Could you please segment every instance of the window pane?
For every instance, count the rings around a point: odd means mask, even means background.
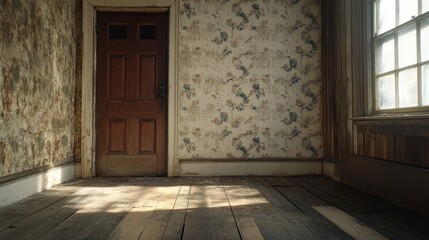
[[[394,46],[394,40],[393,36],[389,36],[391,37],[381,39],[379,44],[377,47],[377,71],[376,69],[377,74],[381,74],[388,71],[394,70],[395,65]]]
[[[140,25],[139,28],[139,38],[142,39],[156,39],[156,26],[154,25]]]
[[[410,25],[410,26],[403,29],[399,31],[398,38],[398,63],[400,68],[403,67],[413,64],[417,63],[417,59],[416,34],[415,25]]]
[[[387,0],[379,0],[379,17],[377,21],[378,30],[377,33],[380,34],[395,27],[395,17],[396,9],[395,2],[397,1]]]
[[[420,39],[421,45],[421,61],[425,61],[429,60],[429,18],[428,18],[421,20],[421,30],[420,34],[421,40]]]
[[[428,11],[429,11],[429,0],[422,0],[422,13],[424,13]]]
[[[379,109],[384,109],[395,108],[395,78],[394,74],[390,74],[392,75],[389,75],[378,78],[378,84],[377,82],[378,92],[378,103]]]
[[[399,24],[405,23],[418,15],[418,0],[400,0],[399,3]]]
[[[126,39],[127,37],[127,26],[123,25],[110,25],[109,28],[109,39]]]
[[[422,105],[429,105],[429,64],[425,65],[423,65],[421,70],[422,88]]]
[[[413,107],[418,106],[418,88],[417,73],[417,69],[415,68],[411,68],[413,69],[410,69],[399,72],[398,86],[399,94],[399,107]]]

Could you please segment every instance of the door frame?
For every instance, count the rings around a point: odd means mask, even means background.
[[[177,133],[178,91],[177,87],[178,71],[177,65],[178,43],[178,18],[179,4],[177,0],[130,0],[126,1],[110,0],[83,0],[83,24],[82,29],[83,33],[82,52],[82,103],[81,107],[82,111],[81,122],[81,163],[76,165],[75,175],[84,178],[90,178],[95,176],[95,151],[96,145],[95,106],[96,56],[96,17],[97,11],[104,10],[131,12],[160,11],[169,11],[168,42],[168,54],[167,58],[168,66],[168,99],[167,122],[167,173],[170,177],[179,175],[179,164],[177,156]]]

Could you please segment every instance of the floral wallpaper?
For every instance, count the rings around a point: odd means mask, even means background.
[[[318,0],[263,0],[259,1],[241,0],[184,0],[180,2],[179,39],[179,159],[216,158],[316,158],[322,156],[320,89],[321,91],[320,48],[320,8]]]
[[[74,127],[75,61],[75,1],[49,0],[28,1],[24,0],[1,0],[0,5],[0,147],[0,177],[70,159],[73,155]]]
[[[318,0],[180,0],[179,19],[179,116],[179,159],[214,158],[316,158],[322,156],[320,91],[321,87],[320,54],[320,8]],[[75,32],[81,23],[80,8],[81,1],[43,0],[38,1],[2,0],[0,6],[0,92],[0,177],[38,167],[53,164],[73,157],[73,145],[79,159],[79,125],[80,101],[80,63],[80,37],[76,40]]]

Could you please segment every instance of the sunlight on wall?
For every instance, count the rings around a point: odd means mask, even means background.
[[[0,64],[1,68],[0,79],[0,107],[1,111],[0,122],[0,177],[66,160],[72,158],[74,122],[75,60],[75,1],[27,1],[15,0],[13,1],[1,1],[0,6],[0,24],[2,31],[0,35]]]
[[[179,158],[184,159],[213,158],[316,158],[322,156],[320,90],[321,86],[320,55],[320,7],[317,0],[301,1],[276,1],[244,2],[236,0],[226,1],[210,1],[184,0],[180,2],[179,31],[179,126]]]

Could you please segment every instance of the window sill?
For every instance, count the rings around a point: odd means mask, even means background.
[[[351,120],[355,122],[359,122],[364,121],[364,122],[373,121],[409,121],[413,120],[418,121],[425,120],[429,120],[429,114],[424,114],[418,113],[414,114],[408,113],[396,114],[392,113],[388,114],[386,113],[382,113],[384,114],[378,114],[369,116],[359,117],[354,117],[349,120]],[[429,124],[429,121],[425,123]]]
[[[423,115],[424,114],[417,115],[403,114],[401,115],[375,116],[358,117],[352,118],[353,124],[357,128],[358,132],[377,133],[391,135],[416,136],[423,137],[429,137],[429,114]]]

